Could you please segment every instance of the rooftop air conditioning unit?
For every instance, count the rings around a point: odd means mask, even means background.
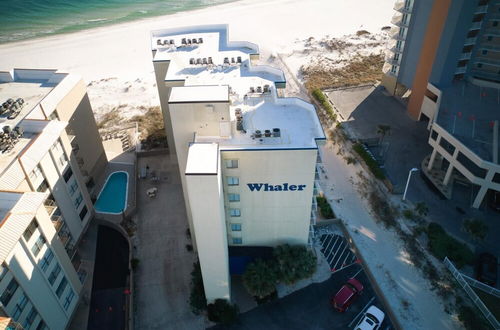
[[[280,135],[280,128],[273,128],[273,137],[280,137],[281,133]]]

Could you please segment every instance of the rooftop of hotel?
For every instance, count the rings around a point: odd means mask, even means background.
[[[481,158],[487,161],[493,161],[493,149],[495,145],[497,149],[500,144],[498,140],[494,143],[494,121],[500,121],[500,90],[495,88],[481,87],[465,81],[455,82],[452,86],[442,89],[441,102],[436,122]]]
[[[165,76],[166,83],[173,82],[178,86],[178,82],[183,82],[184,86],[172,88],[169,103],[188,102],[219,101],[230,100],[231,133],[229,137],[197,136],[194,142],[219,142],[221,149],[272,148],[316,148],[315,139],[321,139],[325,137],[314,107],[301,99],[277,97],[277,90],[286,86],[286,78],[281,70],[263,65],[254,65],[251,60],[258,55],[259,50],[257,45],[247,42],[229,42],[227,25],[213,25],[211,26],[199,26],[156,31],[152,32],[151,45],[154,52],[154,61],[169,61],[168,69]],[[236,110],[241,111],[242,124],[238,130]],[[270,134],[274,129],[279,129],[279,133]],[[197,86],[195,90],[188,87]]]

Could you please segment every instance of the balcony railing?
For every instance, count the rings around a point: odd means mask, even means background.
[[[480,49],[483,49],[496,52],[500,52],[500,44],[484,43],[482,43]]]
[[[53,213],[54,213],[57,208],[57,205],[54,200],[48,198],[44,201],[44,205],[46,210],[50,217]]]
[[[477,41],[477,37],[472,37],[474,38],[467,38],[464,43],[465,46],[470,45],[474,45],[476,42]]]
[[[56,232],[59,232],[60,228],[61,229],[65,222],[64,223],[64,218],[60,215],[53,215],[51,218],[52,224],[53,222],[54,227],[56,230]]]
[[[500,29],[498,28],[490,28],[486,30],[484,35],[487,36],[500,36]]]
[[[455,72],[455,74],[464,74],[466,71],[466,66],[462,66],[464,67],[458,67]]]
[[[475,60],[476,63],[481,63],[494,66],[500,66],[500,60],[496,59],[480,57],[476,57]]]
[[[474,77],[486,79],[491,81],[495,81],[500,83],[500,74],[496,74],[491,72],[488,72],[480,70],[472,70],[471,72]]]
[[[472,53],[470,52],[466,53],[462,53],[460,57],[459,56],[459,60],[469,60],[471,57]]]
[[[482,26],[482,21],[480,22],[473,22],[469,30],[480,30]]]
[[[412,1],[399,0],[395,2],[394,9],[395,10],[402,13],[411,13],[413,5]]]
[[[480,6],[476,8],[475,14],[483,14],[487,13],[488,9],[488,5],[482,5],[484,6]]]

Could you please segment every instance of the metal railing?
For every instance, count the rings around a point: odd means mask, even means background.
[[[462,277],[467,281],[469,285],[478,289],[486,293],[498,297],[496,298],[500,298],[500,290],[497,289],[491,286],[485,284],[470,277],[466,275],[462,274]]]
[[[481,29],[482,25],[482,22],[473,22],[469,30],[477,30]]]
[[[464,43],[464,45],[474,45],[476,43],[477,39],[477,37],[473,37],[471,38],[467,38]]]
[[[455,278],[457,281],[468,295],[475,305],[480,309],[484,316],[490,323],[494,329],[500,329],[500,324],[493,314],[490,311],[474,291],[470,286],[468,282],[464,277],[464,275],[459,272],[455,267],[451,261],[447,257],[442,261]]]
[[[486,65],[500,66],[500,60],[489,58],[480,57],[476,57],[474,61],[474,62],[479,63],[488,64]]]
[[[488,5],[482,5],[484,6],[480,6],[476,8],[475,13],[476,14],[482,14],[487,13],[488,9]]]

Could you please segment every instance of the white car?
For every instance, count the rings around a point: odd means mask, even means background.
[[[354,329],[357,330],[374,330],[379,329],[383,321],[385,316],[384,312],[380,310],[380,309],[373,305],[368,308],[368,309],[363,316],[361,320]]]

